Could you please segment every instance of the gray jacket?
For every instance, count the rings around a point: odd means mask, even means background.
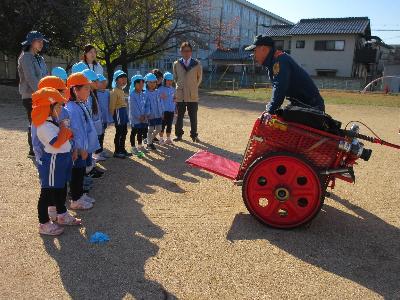
[[[43,57],[39,55],[35,55],[30,52],[22,52],[18,60],[18,71],[20,80],[19,87],[19,91],[22,97],[22,99],[31,98],[33,93],[37,90],[39,80],[48,75],[48,70]]]

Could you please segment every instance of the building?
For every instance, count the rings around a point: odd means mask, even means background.
[[[224,27],[220,37],[222,44],[218,45],[218,33],[214,32],[199,34],[194,38],[200,42],[194,44],[194,52],[193,56],[200,60],[205,71],[210,71],[215,64],[225,64],[230,62],[237,63],[245,61],[249,61],[249,55],[243,51],[244,47],[251,43],[254,39],[254,36],[265,31],[265,27],[280,24],[284,24],[293,25],[293,23],[245,0],[210,0],[202,13],[202,18],[211,25]],[[153,68],[159,68],[163,70],[170,70],[174,61],[180,56],[179,49],[175,49],[166,53],[159,59],[152,61],[147,61],[140,63],[132,63],[128,66],[130,75],[137,72],[144,73]],[[224,53],[220,48],[226,49],[228,53]],[[219,62],[217,58],[222,58]]]
[[[290,53],[293,58],[312,76],[331,77],[362,78],[368,81],[381,75],[383,71],[383,61],[392,48],[381,41],[378,37],[371,37],[370,21],[368,17],[355,17],[353,18],[331,18],[303,19],[293,26],[273,25],[266,29],[266,34],[273,37],[278,48]]]

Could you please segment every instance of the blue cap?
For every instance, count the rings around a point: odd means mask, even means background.
[[[88,80],[93,81],[97,81],[98,79],[98,78],[97,74],[93,71],[89,69],[86,69],[82,71],[82,73]]]
[[[112,88],[115,88],[116,86],[116,81],[119,77],[124,76],[128,77],[127,76],[127,75],[124,71],[120,70],[116,70],[118,71],[115,71],[113,75]]]
[[[152,73],[148,73],[144,78],[145,82],[153,81],[157,81],[157,77],[153,74]]]
[[[73,65],[71,70],[72,74],[84,71],[84,70],[88,69],[88,67],[85,63],[81,62],[78,62]]]
[[[165,72],[163,76],[164,80],[174,80],[173,74],[169,72]]]
[[[52,69],[51,74],[52,75],[58,77],[63,80],[66,81],[68,76],[66,70],[61,67],[56,67]]]
[[[37,31],[30,31],[26,36],[26,40],[20,44],[23,46],[26,46],[31,45],[34,40],[42,40],[47,43],[49,42],[44,36],[43,34]]]
[[[99,74],[97,75],[98,81],[106,81],[107,79],[103,74]]]
[[[144,80],[143,76],[139,74],[135,74],[137,75],[132,76],[131,80],[131,84],[129,90],[129,94],[131,94],[131,93],[135,88],[135,81],[142,80]]]

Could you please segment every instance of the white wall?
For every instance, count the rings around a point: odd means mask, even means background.
[[[341,77],[351,77],[355,49],[356,35],[312,35],[310,36],[292,36],[291,55],[310,75],[315,76],[317,75],[316,69],[333,69],[337,70],[336,76]],[[344,51],[314,51],[314,45],[316,40],[344,40],[345,44]],[[296,48],[296,41],[303,40],[305,41],[305,48]]]

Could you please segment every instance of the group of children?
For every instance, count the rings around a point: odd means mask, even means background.
[[[52,69],[52,75],[41,79],[38,85],[38,89],[32,96],[32,139],[41,185],[41,191],[38,204],[39,232],[46,235],[60,235],[64,229],[63,225],[81,225],[81,220],[71,215],[66,208],[67,186],[69,182],[70,210],[86,210],[92,208],[95,201],[88,193],[95,178],[101,177],[105,173],[96,167],[96,162],[109,158],[103,148],[105,130],[110,123],[114,123],[115,127],[114,146],[115,144],[114,158],[125,158],[134,154],[140,157],[146,152],[157,149],[154,144],[157,135],[160,135],[159,144],[171,144],[171,132],[175,109],[173,81],[173,75],[168,72],[162,75],[150,73],[144,77],[137,75],[132,77],[127,102],[124,91],[127,84],[127,74],[119,69],[114,73],[111,91],[107,90],[107,79],[101,74],[97,74],[82,61],[72,66],[72,74],[68,77],[66,71],[59,67]],[[132,128],[130,138],[131,152],[126,151],[125,144],[129,124]],[[163,138],[166,129],[166,139]]]

